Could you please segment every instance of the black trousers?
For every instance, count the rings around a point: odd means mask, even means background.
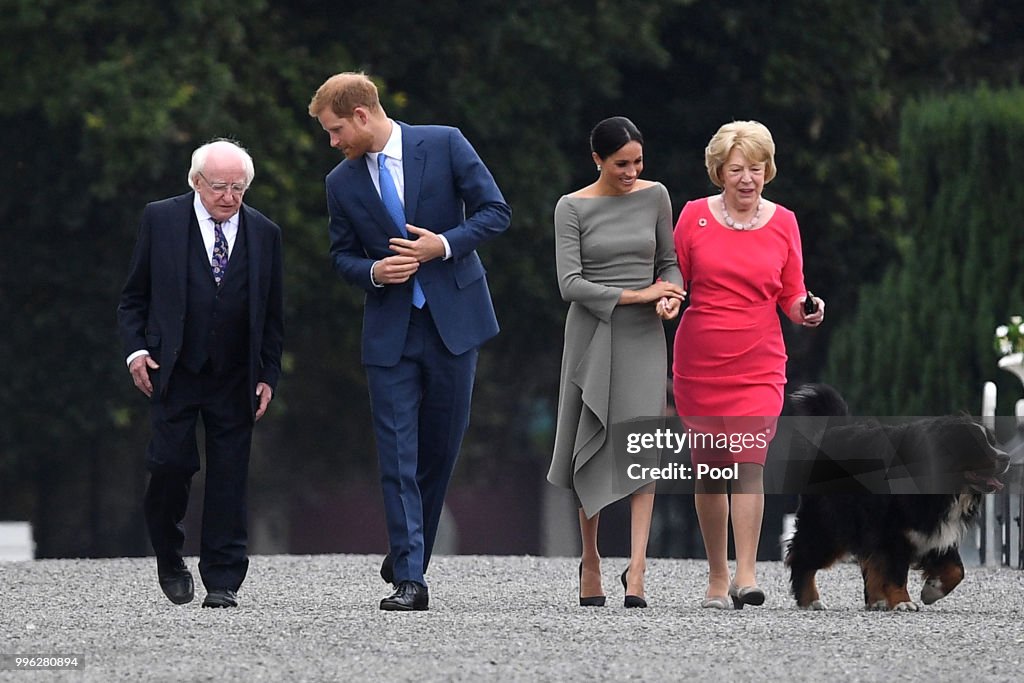
[[[172,372],[164,397],[154,393],[151,409],[152,437],[146,454],[150,478],[144,501],[145,516],[160,573],[165,573],[179,565],[185,537],[183,521],[187,507],[192,476],[201,469],[196,434],[198,417],[202,417],[205,436],[206,474],[199,570],[206,590],[222,589],[239,590],[248,568],[246,490],[248,465],[254,422],[248,388],[248,374],[245,366],[220,374],[204,371],[195,374],[179,366]]]

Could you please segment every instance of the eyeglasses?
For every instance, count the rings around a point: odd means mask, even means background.
[[[247,190],[248,185],[240,183],[233,183],[231,184],[222,182],[212,183],[200,170],[198,173],[208,185],[213,192],[217,194],[223,194],[230,191],[233,195],[241,195]]]

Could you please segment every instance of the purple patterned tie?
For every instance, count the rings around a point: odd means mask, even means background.
[[[215,281],[219,287],[225,275],[228,262],[228,248],[226,239],[222,229],[222,223],[214,221],[215,238],[211,263],[213,276]]]

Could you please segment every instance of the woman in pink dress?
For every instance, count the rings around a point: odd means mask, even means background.
[[[735,608],[763,604],[765,596],[756,583],[755,564],[764,504],[762,468],[783,402],[786,356],[777,306],[795,323],[816,328],[824,318],[824,302],[814,296],[812,312],[803,280],[801,242],[794,212],[762,197],[763,186],[775,177],[774,142],[767,128],[754,120],[723,124],[704,151],[708,176],[723,192],[686,203],[676,224],[674,238],[682,275],[691,297],[675,336],[673,370],[675,406],[686,427],[693,432],[718,435],[712,447],[691,446],[693,465],[729,466],[738,462],[738,477],[729,496],[726,480],[695,479],[695,503],[709,564],[709,581],[702,607],[728,609],[730,597]],[[727,551],[730,511],[736,551],[736,573],[730,581]],[[722,447],[721,437],[728,437],[728,447]]]

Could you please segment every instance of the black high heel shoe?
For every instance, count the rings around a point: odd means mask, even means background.
[[[579,600],[580,607],[601,607],[605,606],[606,600],[606,595],[597,596],[583,597],[581,593]],[[579,565],[580,591],[582,590],[582,560]]]
[[[645,608],[648,606],[646,600],[642,597],[626,594],[624,600],[624,607],[629,608]],[[620,579],[624,589],[627,587],[627,580],[628,566],[621,575]]]

